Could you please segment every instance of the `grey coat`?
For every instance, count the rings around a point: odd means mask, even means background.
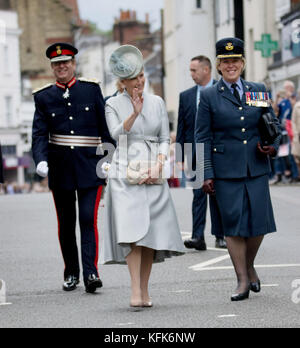
[[[124,122],[134,111],[128,94],[125,90],[123,94],[109,99],[106,105],[106,118],[110,134],[118,143],[109,173],[109,177],[105,201],[105,219],[103,229],[103,240],[101,253],[101,263],[124,263],[126,257],[131,251],[130,243],[156,250],[155,261],[159,262],[173,255],[179,255],[185,252],[174,207],[167,182],[162,185],[129,185],[126,176],[127,166],[131,160],[156,160],[158,153],[168,156],[170,140],[169,133],[169,121],[164,102],[161,98],[153,95],[144,94],[144,106],[142,112],[135,122],[130,132],[126,132],[124,128]]]

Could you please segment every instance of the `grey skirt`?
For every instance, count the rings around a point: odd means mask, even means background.
[[[271,233],[276,232],[276,227],[270,194],[268,176],[264,175],[259,177],[252,178],[224,180],[219,179],[215,180],[216,198],[220,213],[222,226],[225,236],[229,237],[236,236],[247,238],[255,237],[265,235]]]
[[[166,258],[183,255],[185,250],[180,231],[175,210],[167,182],[163,185],[128,185],[126,180],[110,179],[106,189],[104,213],[104,220],[102,226],[100,249],[100,264],[126,264],[126,257],[131,253],[131,244],[155,250],[154,263],[163,262]]]

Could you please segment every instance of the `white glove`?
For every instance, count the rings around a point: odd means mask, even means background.
[[[37,166],[36,173],[40,176],[44,178],[46,178],[48,175],[49,170],[48,165],[49,164],[45,161],[40,162]]]
[[[102,173],[106,179],[108,177],[108,173],[111,166],[111,164],[107,162],[106,162],[104,163],[103,163],[101,167]]]

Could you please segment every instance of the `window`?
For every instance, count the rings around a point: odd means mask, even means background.
[[[0,0],[0,9],[3,10],[10,10],[11,8],[10,4],[10,0]]]
[[[220,26],[221,22],[220,4],[220,0],[217,0],[216,0],[215,11],[215,20],[216,26]],[[222,1],[224,0],[221,0]]]
[[[291,0],[291,6],[292,10],[294,10],[299,9],[300,5],[300,0]]]
[[[16,146],[14,145],[2,145],[2,152],[3,156],[15,156],[16,154]]]
[[[202,7],[202,0],[196,0],[196,7],[197,9],[201,9]]]
[[[11,73],[11,69],[10,52],[9,47],[8,45],[4,45],[3,48],[3,56],[4,64],[4,68],[6,75],[9,75]]]
[[[231,0],[227,0],[227,22],[230,22],[231,16]]]
[[[6,96],[5,99],[5,111],[7,126],[11,126],[12,124],[12,97],[10,96]]]

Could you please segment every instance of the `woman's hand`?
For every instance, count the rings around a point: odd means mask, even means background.
[[[263,148],[259,142],[257,145],[258,150],[263,154],[267,156],[275,157],[277,153],[275,148],[272,146],[263,146]]]
[[[124,129],[128,132],[130,132],[138,116],[141,112],[143,108],[144,98],[139,96],[137,88],[134,88],[132,97],[130,97],[131,102],[134,110],[133,114],[127,118],[124,122]]]
[[[133,106],[134,110],[134,115],[137,116],[141,113],[143,108],[144,99],[141,95],[141,98],[138,93],[138,89],[136,88],[134,88],[133,92],[133,96],[131,98],[131,102]]]
[[[210,179],[208,180],[206,180],[203,185],[202,190],[207,194],[211,195],[215,195],[216,193],[214,186],[214,180]]]
[[[161,176],[162,168],[160,164],[158,162],[158,164],[154,166],[148,170],[148,174],[147,178],[143,179],[139,184],[140,185],[146,184],[147,185],[152,185],[156,183],[157,181]]]

